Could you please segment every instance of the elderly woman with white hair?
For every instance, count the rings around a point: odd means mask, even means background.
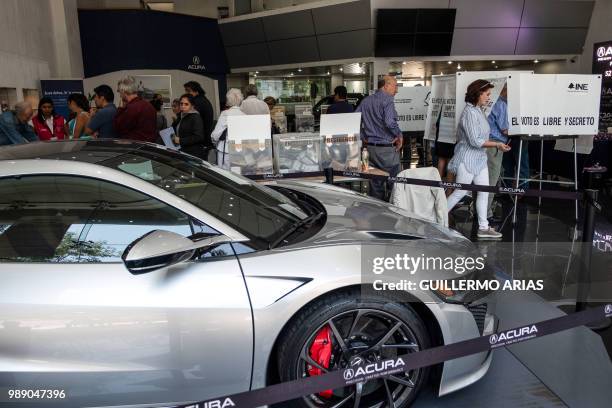
[[[232,88],[228,90],[226,97],[226,105],[228,108],[221,113],[214,129],[211,135],[212,142],[216,145],[217,153],[217,165],[226,169],[229,169],[228,147],[226,142],[227,138],[227,117],[237,115],[246,115],[241,111],[240,106],[243,100],[242,92],[238,89]]]

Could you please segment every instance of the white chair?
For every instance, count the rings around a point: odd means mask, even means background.
[[[409,211],[417,217],[448,227],[448,216],[447,201],[444,189],[437,187],[433,187],[400,183],[394,183],[390,201],[394,205]],[[398,177],[437,181],[441,181],[437,168],[431,167],[423,167],[425,168],[407,169],[399,173]]]

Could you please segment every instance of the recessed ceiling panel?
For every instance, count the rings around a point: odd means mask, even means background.
[[[514,55],[519,29],[517,28],[456,28],[453,37],[451,51],[451,55]]]
[[[449,8],[457,9],[455,24],[455,28],[483,28],[487,27],[506,28],[519,27],[523,8],[524,0],[450,0]]]
[[[370,29],[352,31],[343,33],[327,34],[318,36],[318,43],[321,60],[347,59],[352,58],[373,56],[373,46],[374,30]]]
[[[226,47],[235,45],[264,42],[265,40],[262,22],[260,18],[255,18],[236,22],[220,24],[218,25],[220,30],[223,42]]]
[[[572,27],[581,27],[588,28],[594,5],[594,1],[570,1],[548,0],[525,0],[525,6],[522,20],[521,27],[533,27],[538,28],[547,27],[551,28]]]
[[[377,9],[377,33],[384,34],[392,34],[413,33],[416,31],[417,17],[417,9]]]
[[[269,41],[302,37],[314,35],[314,29],[313,18],[310,10],[305,10],[303,11],[274,15],[262,18],[263,22],[266,39]]]
[[[320,60],[316,38],[315,36],[309,37],[275,41],[268,42],[268,46],[272,65],[276,65],[316,61]]]
[[[362,1],[338,4],[327,7],[321,7],[313,8],[312,13],[315,25],[315,30],[317,34],[336,33],[349,31],[366,29],[370,28],[372,24],[370,2],[367,0]]]
[[[232,68],[269,65],[271,64],[266,43],[259,43],[255,44],[242,45],[230,47],[226,47],[226,53],[229,63]]]
[[[456,10],[452,9],[419,9],[417,13],[417,18],[416,33],[452,33],[454,28]]]
[[[389,57],[410,56],[414,56],[414,48],[415,34],[377,34],[376,39],[376,46],[375,55],[378,57]]]
[[[586,28],[573,29],[571,28],[521,28],[519,32],[516,54],[521,55],[550,54],[581,54],[587,32]]]
[[[445,56],[450,55],[453,33],[416,33],[414,55],[419,56]]]

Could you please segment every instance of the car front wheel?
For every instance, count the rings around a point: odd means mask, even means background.
[[[303,310],[294,318],[285,332],[278,349],[280,378],[282,382],[319,375],[335,370],[340,370],[356,364],[367,364],[415,352],[429,347],[429,336],[421,319],[409,304],[382,297],[363,294],[358,290],[335,293],[312,303]],[[370,408],[407,407],[414,399],[428,378],[429,372],[428,368],[422,368],[333,390],[327,390],[307,396],[298,401],[301,407],[318,408],[366,407]]]

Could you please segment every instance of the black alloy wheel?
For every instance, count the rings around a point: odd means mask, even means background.
[[[387,299],[370,297],[364,298],[358,293],[340,294],[316,302],[300,313],[287,332],[279,349],[279,371],[282,382],[344,369],[356,364],[369,364],[422,350],[429,346],[429,339],[425,326],[412,307],[406,304],[391,301]],[[402,408],[410,405],[430,375],[427,367],[334,390],[328,390],[302,398],[299,402],[300,406],[311,408],[392,408]]]

